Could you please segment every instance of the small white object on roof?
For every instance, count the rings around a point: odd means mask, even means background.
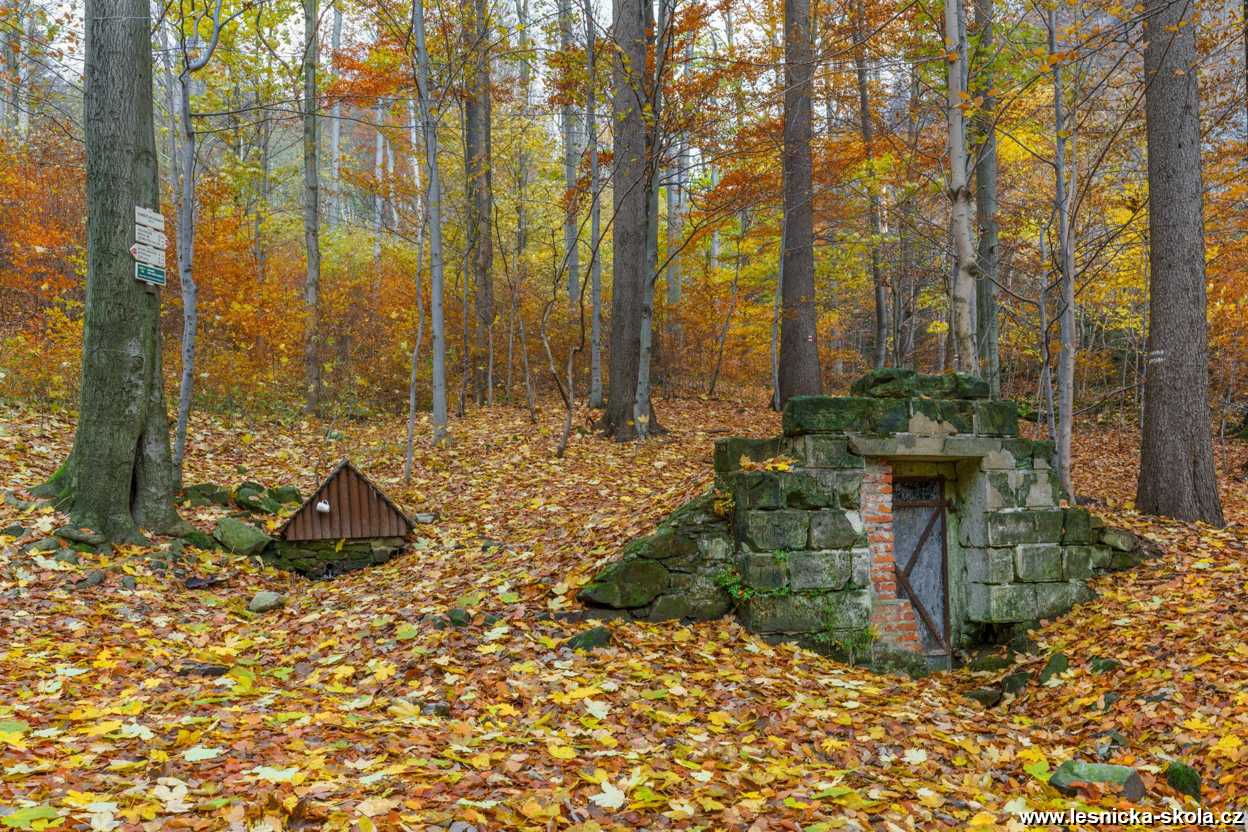
[[[330,505],[329,501],[324,499],[317,502],[316,507],[316,511],[319,513],[324,513],[326,514],[330,512]]]

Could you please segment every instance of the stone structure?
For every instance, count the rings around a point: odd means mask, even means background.
[[[715,443],[715,489],[677,510],[651,535],[630,544],[580,592],[583,603],[648,620],[716,618],[734,610],[747,629],[772,637],[794,639],[855,660],[899,653],[923,656],[933,665],[945,665],[959,650],[1006,635],[1014,626],[1057,615],[1092,595],[1085,582],[1098,570],[1136,563],[1140,544],[1128,533],[1105,528],[1083,508],[1068,507],[1052,464],[1053,443],[1019,438],[1015,403],[990,400],[983,381],[959,374],[929,376],[896,369],[875,371],[856,382],[849,397],[796,397],[784,408],[782,436],[766,439],[730,438]]]

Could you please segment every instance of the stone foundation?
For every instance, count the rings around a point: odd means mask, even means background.
[[[261,552],[261,558],[270,565],[316,579],[326,578],[369,566],[385,563],[402,551],[405,545],[403,538],[376,538],[339,541],[304,541],[290,542],[279,539],[275,540]]]
[[[1053,443],[1019,438],[1015,404],[988,400],[986,384],[961,374],[926,376],[888,369],[863,377],[848,397],[795,397],[785,407],[781,437],[720,439],[715,446],[716,488],[673,513],[652,535],[629,544],[578,596],[587,605],[649,620],[715,618],[734,610],[746,627],[767,637],[796,639],[854,659],[875,651],[921,654],[920,620],[910,599],[899,587],[893,524],[892,490],[895,476],[940,478],[947,503],[945,563],[952,646],[969,647],[979,631],[1058,615],[1092,595],[1085,581],[1098,571],[1138,563],[1139,546],[1132,536],[1105,529],[1084,508],[1069,508],[1052,465]]]

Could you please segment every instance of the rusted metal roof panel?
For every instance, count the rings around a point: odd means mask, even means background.
[[[411,529],[412,525],[408,517],[345,458],[335,467],[318,488],[283,525],[278,531],[279,536],[289,541],[346,539],[405,536]]]

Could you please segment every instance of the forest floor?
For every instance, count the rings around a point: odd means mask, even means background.
[[[1242,443],[1219,449],[1226,530],[1140,517],[1131,508],[1138,451],[1133,434],[1085,424],[1077,436],[1077,490],[1104,501],[1099,514],[1157,540],[1165,557],[1094,583],[1101,596],[1037,631],[1041,654],[1014,660],[1034,671],[1054,649],[1071,656],[1070,670],[987,711],[964,693],[1004,674],[960,670],[917,680],[871,674],[790,646],[768,646],[728,619],[699,625],[616,623],[610,647],[573,653],[562,642],[587,627],[556,615],[576,609],[575,590],[624,543],[710,483],[712,441],[719,435],[776,433],[775,414],[720,401],[662,402],[658,413],[670,432],[644,444],[618,444],[578,431],[564,460],[552,455],[560,415],[553,407],[536,427],[522,410],[497,407],[455,422],[449,451],[419,445],[414,482],[401,484],[403,424],[399,421],[278,424],[196,417],[186,482],[297,484],[306,494],[337,459],[347,455],[409,511],[437,511],[438,522],[416,527],[414,550],[382,566],[315,583],[218,552],[188,549],[193,574],[222,581],[198,591],[152,568],[151,549],[131,546],[72,565],[19,551],[66,522],[48,509],[0,505],[0,529],[16,521],[33,530],[19,541],[0,537],[0,826],[22,829],[330,829],[497,829],[1022,829],[1017,810],[1131,806],[1113,790],[1061,797],[1044,780],[1065,759],[1095,760],[1110,730],[1126,743],[1103,758],[1136,767],[1147,788],[1140,809],[1197,805],[1168,786],[1162,772],[1170,759],[1184,760],[1202,773],[1206,809],[1248,809],[1248,499]],[[0,409],[0,484],[22,495],[54,469],[73,441],[70,418],[10,407]],[[245,606],[260,588],[286,594],[285,608],[255,616]],[[208,531],[224,508],[186,508],[183,515]],[[458,605],[474,615],[466,627],[440,627],[444,613]],[[195,662],[229,668],[223,676],[182,675]],[[1123,663],[1114,672],[1095,674],[1089,662],[1100,655]],[[85,576],[101,568],[104,582],[90,586]]]

